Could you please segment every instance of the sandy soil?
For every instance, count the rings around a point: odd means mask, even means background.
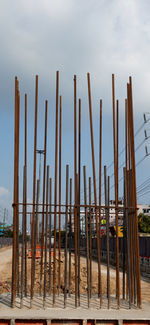
[[[6,292],[11,292],[11,282],[12,252],[12,248],[8,247],[10,248],[0,249],[0,294]],[[87,288],[86,273],[87,275],[86,266],[86,259],[83,257],[81,257],[81,268],[80,289],[81,293],[87,293]],[[145,301],[150,302],[150,282],[142,280],[141,283],[142,296],[142,300]],[[92,261],[92,294],[97,293],[97,262]],[[40,283],[39,278],[40,280],[40,260],[38,259],[36,260],[35,287],[35,292],[39,292]],[[115,269],[110,268],[110,290],[111,294],[115,294],[116,287],[115,286],[115,276],[116,278]],[[107,270],[105,265],[102,265],[101,269],[102,283],[102,289],[103,293],[107,293],[106,292]],[[74,293],[75,289],[75,278],[74,265],[75,267],[74,259],[74,255],[72,255],[71,272],[71,292]],[[61,258],[61,292],[65,291],[64,290],[64,255],[62,251]],[[28,259],[28,292],[30,289],[30,281],[31,261],[32,260]],[[57,272],[56,279],[56,285],[58,282],[58,258],[57,261],[56,268]],[[120,281],[121,293],[122,291],[122,272],[120,272]],[[49,266],[47,262],[47,291],[48,289],[48,274]],[[52,272],[53,276],[53,260],[51,266]],[[69,277],[69,271],[68,273],[68,279]]]
[[[12,247],[7,247],[9,248],[4,248],[0,249],[0,293],[7,292],[9,292],[11,287],[10,284],[11,284],[12,266]]]

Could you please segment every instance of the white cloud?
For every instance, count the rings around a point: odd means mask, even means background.
[[[142,110],[141,99],[145,99],[143,105],[147,105],[150,99],[149,95],[150,83],[149,73],[150,69],[149,65],[150,49],[149,43],[150,37],[150,24],[148,19],[150,6],[148,1],[133,0],[95,1],[64,0],[64,1],[41,0],[23,1],[14,0],[13,5],[9,10],[12,1],[8,0],[2,3],[0,16],[2,28],[0,32],[1,44],[1,65],[8,68],[10,72],[15,70],[25,80],[26,85],[31,77],[37,73],[39,73],[43,87],[48,91],[51,86],[51,75],[54,79],[56,69],[59,68],[63,73],[61,86],[63,91],[70,92],[72,87],[72,77],[74,73],[78,74],[82,90],[82,94],[86,92],[86,72],[90,71],[93,78],[93,87],[96,97],[104,96],[108,97],[109,92],[106,93],[106,87],[111,87],[111,73],[116,73],[118,80],[118,95],[125,95],[125,85],[129,74],[135,75],[135,81],[136,98],[139,103],[138,110]],[[9,24],[5,23],[9,20]]]
[[[5,187],[0,187],[0,197],[5,197],[9,195],[9,193],[8,189],[4,188]]]
[[[34,75],[39,73],[39,98],[48,96],[51,118],[53,119],[52,111],[55,101],[55,70],[60,69],[60,91],[63,96],[63,115],[66,132],[73,125],[69,115],[73,106],[73,74],[77,73],[78,89],[78,94],[83,100],[82,109],[87,112],[87,86],[86,73],[91,72],[91,85],[94,114],[98,113],[99,105],[99,98],[103,99],[104,112],[112,114],[111,103],[111,74],[115,72],[116,80],[116,97],[120,99],[120,109],[124,111],[124,98],[126,94],[126,84],[129,75],[133,75],[134,104],[135,114],[142,116],[142,111],[149,111],[150,95],[150,65],[149,61],[150,55],[150,22],[149,18],[150,8],[150,0],[144,0],[62,0],[14,0],[12,5],[12,0],[6,0],[1,2],[0,19],[0,35],[1,43],[0,66],[1,85],[0,90],[0,109],[11,107],[12,114],[14,77],[17,73],[20,81],[21,95],[27,90],[29,112],[34,109]],[[12,202],[12,199],[6,202],[6,197],[0,195],[0,205]],[[107,138],[112,138],[111,130],[108,130]],[[9,161],[10,154],[7,142],[8,153],[7,161]],[[12,116],[10,114],[10,125],[12,125]],[[13,162],[10,160],[12,174]],[[4,176],[9,177],[7,185],[10,181],[10,176]],[[29,158],[31,164],[31,152]],[[33,169],[29,167],[29,173]],[[31,120],[28,125],[31,126]],[[32,197],[32,193],[28,194]]]

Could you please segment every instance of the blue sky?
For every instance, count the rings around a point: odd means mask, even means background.
[[[113,158],[112,115],[111,76],[114,72],[116,83],[116,96],[119,100],[120,114],[120,142],[119,146],[121,151],[124,145],[124,101],[126,94],[126,84],[130,74],[133,78],[134,114],[136,131],[143,123],[143,112],[150,112],[150,66],[149,62],[150,54],[150,2],[145,0],[116,0],[112,1],[94,0],[62,0],[42,0],[14,0],[12,5],[12,0],[1,1],[0,20],[0,37],[1,41],[0,70],[1,85],[0,90],[0,130],[1,134],[0,141],[1,152],[0,167],[0,207],[9,209],[9,221],[12,214],[11,206],[13,198],[14,120],[14,79],[17,74],[20,83],[21,101],[20,140],[20,200],[22,196],[22,171],[24,155],[23,147],[24,125],[24,94],[28,93],[28,199],[32,200],[33,145],[35,75],[39,74],[38,148],[43,148],[44,106],[44,101],[48,98],[48,151],[47,162],[50,166],[50,171],[52,178],[54,173],[55,99],[56,70],[60,70],[60,93],[62,97],[63,130],[62,149],[63,153],[62,164],[62,183],[65,184],[65,164],[70,163],[70,177],[73,177],[73,75],[77,74],[77,96],[82,98],[82,165],[87,164],[87,177],[92,176],[88,105],[87,80],[87,72],[91,72],[91,79],[93,115],[96,167],[98,166],[99,126],[99,99],[103,98],[103,164],[110,165]],[[150,160],[148,156],[137,168],[137,185],[139,185],[150,176],[149,166]],[[136,154],[136,163],[145,156],[145,143]],[[144,126],[135,139],[136,147],[144,138]],[[150,203],[149,194],[138,198],[139,203]],[[147,132],[150,136],[150,123],[146,124]],[[63,185],[62,199],[65,200],[65,186]],[[123,154],[120,158],[120,164],[124,161]],[[120,195],[122,195],[122,183],[120,183]],[[110,176],[113,172],[113,167],[108,172]],[[150,149],[149,143],[147,142],[149,153]],[[4,210],[0,210],[0,217]],[[111,177],[111,186],[113,181],[113,177]],[[110,196],[113,198],[113,191]],[[98,178],[98,169],[96,173]]]

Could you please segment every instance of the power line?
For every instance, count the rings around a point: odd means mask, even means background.
[[[143,182],[137,187],[137,190],[139,190],[145,185],[149,182],[150,182],[150,177]]]
[[[139,197],[143,196],[149,193],[150,193],[150,190],[147,191],[143,193],[139,193],[141,194],[137,195]]]
[[[135,167],[138,167],[144,160],[147,156],[146,154],[136,165]],[[123,180],[123,176],[119,179],[118,184]],[[112,189],[115,185],[114,184],[109,188]],[[104,194],[104,192],[102,195],[103,198]]]
[[[148,184],[148,185],[144,187],[144,188],[137,192],[137,196],[138,195],[141,193],[146,192],[144,191],[150,189],[150,184]]]
[[[135,133],[135,137],[134,135],[135,138],[140,132],[144,126],[144,124],[150,121],[150,118],[147,120],[143,123],[142,123]],[[135,153],[137,152],[144,143],[149,137],[145,138],[144,138],[140,144],[135,148]],[[126,149],[125,145],[124,147],[121,151],[118,156],[120,157],[125,151],[125,147]],[[113,161],[107,166],[107,170],[108,169],[112,166],[114,165],[114,161]],[[144,156],[136,165],[136,167],[144,160],[146,156]],[[118,169],[119,170],[124,166],[125,162],[125,159],[121,164]],[[114,176],[114,172],[110,175],[110,179]],[[98,176],[96,179],[96,183],[99,179],[99,178]],[[82,196],[84,191],[81,191],[81,196]],[[104,184],[104,181],[101,186],[102,188]],[[104,173],[102,173],[101,177],[103,177]],[[93,191],[90,193],[92,194],[95,192]],[[121,182],[122,178],[122,176],[120,180]],[[93,186],[93,181],[92,184]],[[88,186],[87,189],[88,191]]]

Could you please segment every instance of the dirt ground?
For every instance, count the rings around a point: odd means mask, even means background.
[[[12,263],[12,249],[10,248],[0,249],[0,294],[12,291],[11,290],[11,275],[12,269],[11,271]],[[81,262],[80,275],[81,273],[80,282],[80,290],[81,294],[87,292],[87,285],[86,276],[87,272],[86,267],[86,259],[83,257],[81,257]],[[150,302],[150,281],[144,280],[142,279],[141,283],[142,299],[144,301]],[[92,292],[93,294],[97,293],[97,285],[98,287],[97,278],[97,262],[92,261]],[[40,260],[37,258],[35,268],[35,292],[39,293],[40,285]],[[116,276],[115,269],[110,268],[110,293],[115,294],[116,287],[115,286],[116,281],[115,280]],[[74,293],[75,289],[75,278],[74,265],[75,267],[74,259],[74,255],[72,255],[71,260],[71,293]],[[107,270],[105,265],[102,265],[101,269],[102,285],[102,289],[103,293],[106,293],[107,275]],[[61,256],[61,278],[60,276],[61,292],[65,291],[64,290],[64,254],[62,251]],[[30,289],[30,279],[31,263],[31,259],[28,259],[28,292]],[[47,262],[47,291],[48,289],[49,269],[49,265]],[[56,285],[58,282],[58,260],[57,258],[56,269],[57,270],[56,277]],[[120,272],[120,282],[121,294],[122,292],[122,272]],[[52,260],[51,268],[52,272],[51,277],[53,277],[53,262]],[[69,270],[67,273],[68,278],[69,280]],[[67,268],[69,269],[69,263]]]
[[[0,294],[4,292],[9,292],[11,287],[11,277],[12,269],[11,271],[12,263],[12,248],[10,247],[6,248],[1,248],[0,251]]]

